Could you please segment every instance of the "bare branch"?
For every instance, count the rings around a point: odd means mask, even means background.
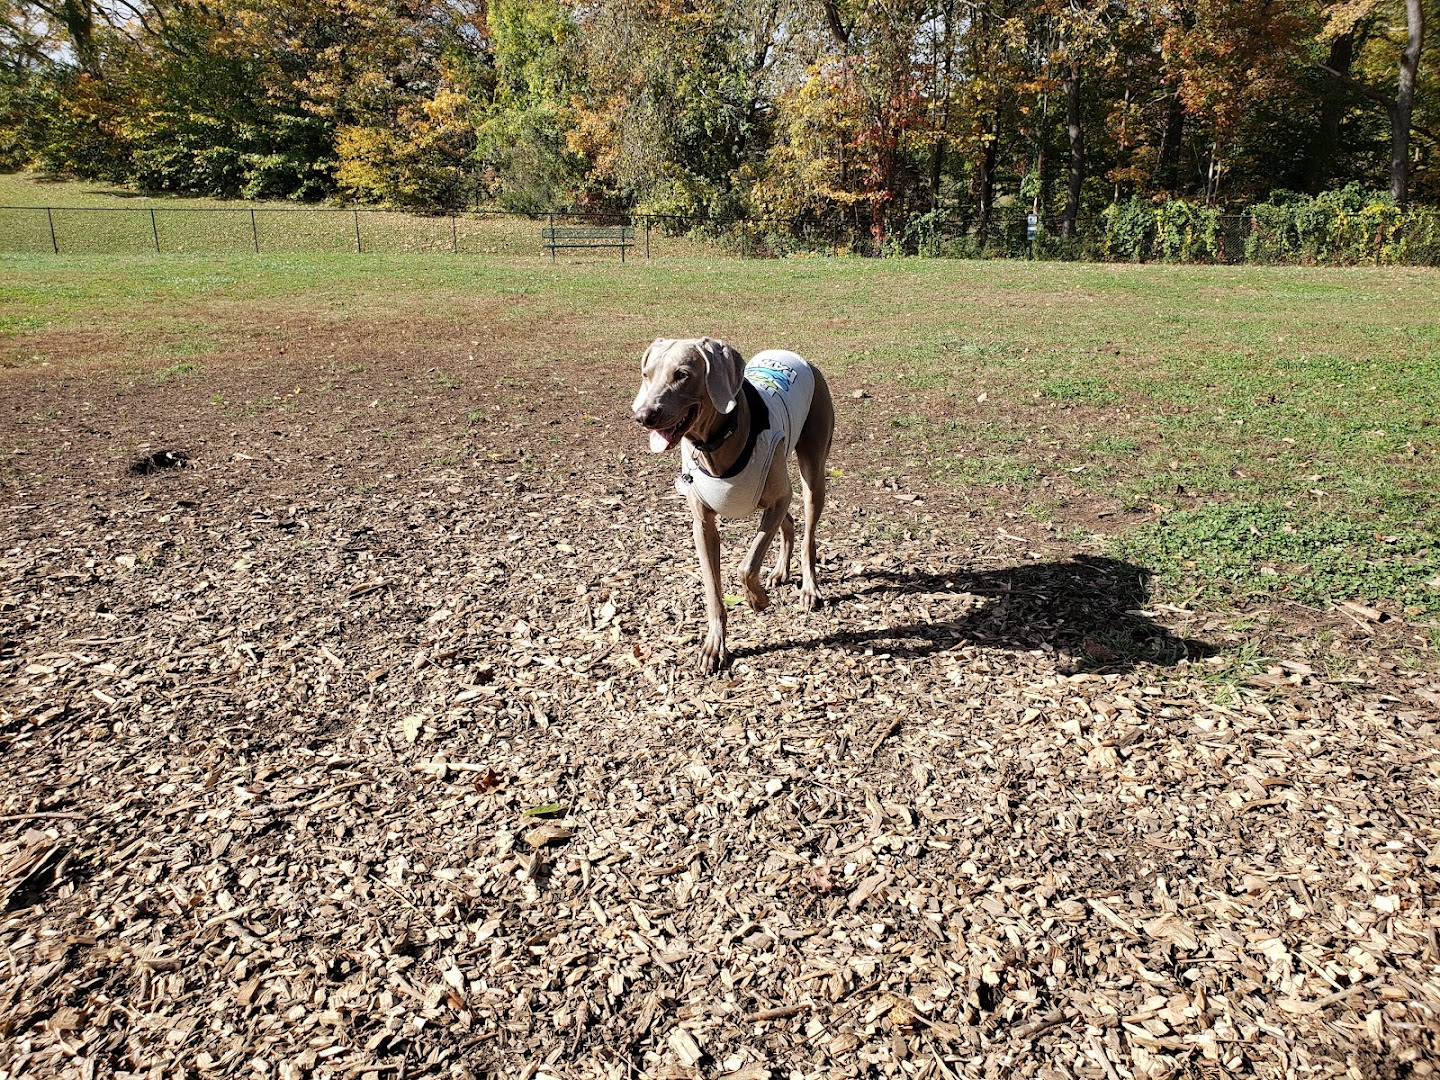
[[[1380,105],[1389,112],[1393,110],[1395,104],[1385,93],[1323,63],[1317,63],[1317,67],[1348,88]]]

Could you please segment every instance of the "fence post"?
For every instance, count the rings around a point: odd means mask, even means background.
[[[258,239],[258,230],[256,222],[256,214],[253,206],[249,211],[252,228],[252,241],[254,253],[259,254]]]
[[[158,228],[156,222],[156,217],[154,207],[149,210],[152,226],[152,235],[155,251],[158,255],[160,252],[160,247],[158,237]]]
[[[47,206],[46,211],[52,245],[55,254],[59,254],[58,244],[53,219],[52,209]]]
[[[457,220],[457,216],[453,211],[451,215],[452,233],[452,254],[458,254],[458,243]]]
[[[553,211],[548,214],[549,227],[548,238],[552,264],[556,261],[556,238],[554,230],[555,226],[554,224],[555,216]]]
[[[352,213],[354,224],[354,228],[357,254],[363,253],[360,232],[358,214],[358,208],[352,208]]]

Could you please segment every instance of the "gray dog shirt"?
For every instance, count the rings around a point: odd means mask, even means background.
[[[744,369],[744,379],[763,402],[768,416],[762,421],[765,425],[754,440],[750,458],[731,476],[717,477],[702,469],[689,439],[682,444],[682,472],[676,483],[677,490],[686,495],[694,494],[708,507],[725,518],[742,518],[750,516],[757,510],[774,455],[778,451],[782,456],[793,450],[795,437],[803,427],[813,398],[815,379],[810,365],[797,354],[784,350],[764,350],[751,358]]]

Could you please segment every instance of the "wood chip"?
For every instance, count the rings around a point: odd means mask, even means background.
[[[684,1068],[692,1068],[698,1066],[704,1056],[697,1042],[691,1033],[682,1027],[676,1027],[671,1030],[667,1040],[670,1046],[674,1051],[679,1062]]]
[[[547,822],[527,831],[524,835],[525,842],[536,849],[564,842],[574,835],[574,830],[569,827],[555,823]]]

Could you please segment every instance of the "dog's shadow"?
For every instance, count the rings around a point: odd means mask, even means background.
[[[840,630],[803,644],[887,653],[901,658],[919,658],[968,644],[1053,653],[1062,671],[1130,671],[1139,663],[1171,665],[1216,654],[1217,649],[1201,641],[1179,637],[1144,610],[1150,601],[1149,571],[1136,565],[1105,557],[1077,556],[1070,561],[1029,563],[990,570],[947,573],[871,570],[851,578],[825,599],[849,622],[846,608],[871,623],[882,617],[887,596],[902,600],[910,621]],[[738,648],[735,657],[763,655],[797,643],[792,641]],[[925,605],[928,620],[909,617],[917,605]],[[871,615],[860,607],[873,604],[877,611]]]

